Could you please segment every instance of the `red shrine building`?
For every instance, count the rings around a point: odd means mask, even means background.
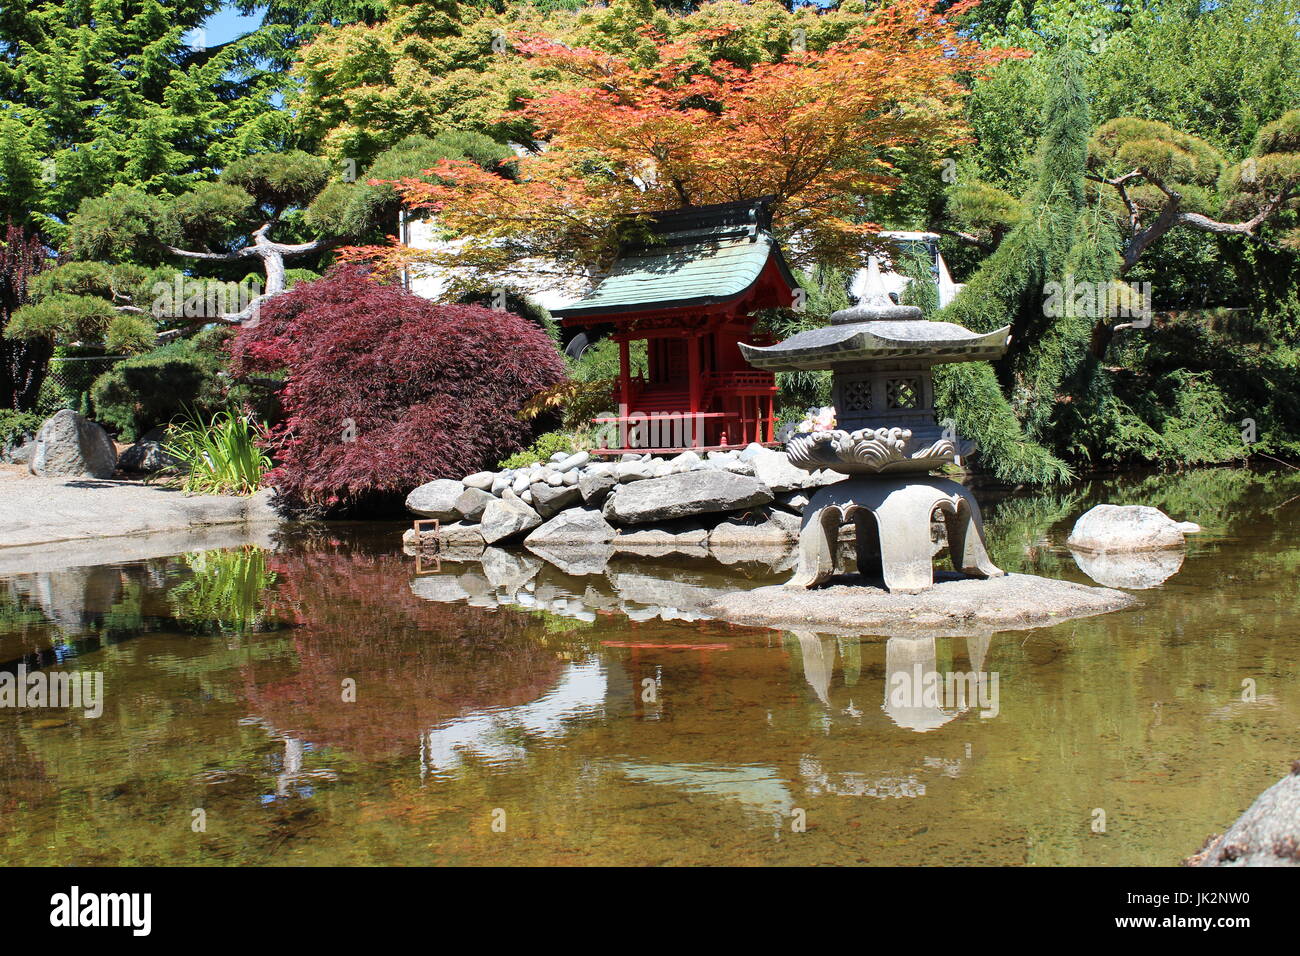
[[[653,215],[648,241],[624,246],[611,269],[584,299],[553,312],[567,326],[612,328],[611,337],[619,343],[620,369],[617,413],[595,420],[608,437],[600,453],[679,451],[688,448],[712,450],[775,442],[775,375],[747,365],[737,343],[769,344],[770,338],[754,333],[752,313],[765,308],[791,307],[801,292],[770,229],[769,198],[689,208]],[[631,342],[646,341],[646,368],[643,375],[632,374]]]

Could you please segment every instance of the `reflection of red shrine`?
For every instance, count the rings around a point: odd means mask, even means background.
[[[774,441],[776,383],[772,372],[754,369],[741,357],[738,341],[754,342],[752,311],[793,305],[798,287],[771,232],[767,199],[685,208],[655,215],[649,227],[654,240],[624,247],[610,271],[586,298],[555,313],[568,326],[612,325],[620,350],[619,410],[616,417],[595,420],[618,428],[618,438],[601,451],[675,451],[685,448],[720,448]],[[646,340],[648,369],[643,379],[630,374],[630,341]]]

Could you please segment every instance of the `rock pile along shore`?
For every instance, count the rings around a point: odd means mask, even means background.
[[[828,471],[809,472],[791,465],[785,454],[753,443],[742,450],[700,453],[687,450],[671,458],[627,453],[614,460],[600,460],[589,453],[559,454],[525,467],[472,474],[461,480],[438,479],[419,486],[407,497],[406,506],[414,514],[442,522],[438,530],[407,531],[403,542],[410,548],[437,547],[438,551],[470,555],[486,547],[519,543],[540,554],[548,550],[562,553],[582,549],[593,556],[620,551],[647,554],[723,552],[733,548],[790,548],[798,537],[800,516],[812,490],[844,478]]]

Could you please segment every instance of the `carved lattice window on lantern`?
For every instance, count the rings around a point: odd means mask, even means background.
[[[846,382],[843,387],[843,403],[845,411],[851,412],[862,411],[869,411],[872,407],[871,381],[867,378]]]
[[[887,379],[886,386],[886,403],[888,409],[907,409],[919,407],[921,390],[920,380],[916,378]]]

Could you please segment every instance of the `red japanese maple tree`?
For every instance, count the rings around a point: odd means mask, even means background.
[[[241,327],[232,343],[233,373],[288,371],[288,378],[279,393],[286,419],[272,430],[278,465],[268,478],[281,491],[306,504],[329,508],[394,504],[412,488],[433,478],[460,478],[522,448],[531,437],[530,426],[515,417],[525,401],[563,379],[565,367],[554,345],[541,327],[513,313],[474,306],[442,305],[368,278],[356,267],[340,267],[321,280],[303,283],[264,304],[257,325]]]

